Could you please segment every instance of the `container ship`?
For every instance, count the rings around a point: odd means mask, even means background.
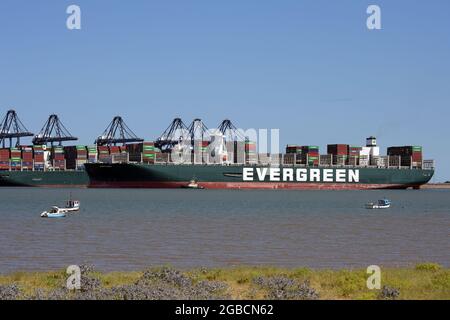
[[[49,146],[45,144],[0,148],[0,186],[53,187],[128,188],[183,188],[193,183],[205,189],[304,189],[333,190],[358,189],[418,189],[432,178],[434,171],[434,160],[423,160],[421,146],[388,147],[386,156],[382,156],[375,137],[367,138],[365,146],[354,146],[347,144],[329,144],[325,154],[321,154],[317,145],[287,145],[284,153],[258,153],[256,143],[245,137],[241,137],[229,120],[225,120],[214,133],[209,132],[199,119],[194,120],[188,128],[180,119],[175,119],[166,131],[155,142],[147,142],[135,136],[120,117],[116,117],[93,146]],[[42,129],[32,142],[48,142],[73,140],[70,135],[52,137]],[[114,132],[119,132],[120,136],[116,137]]]

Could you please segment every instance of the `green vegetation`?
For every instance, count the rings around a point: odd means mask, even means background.
[[[389,299],[450,299],[450,270],[434,263],[423,263],[411,268],[382,268],[382,290],[369,290],[366,286],[366,281],[369,275],[363,269],[349,270],[313,270],[305,268],[289,269],[266,267],[202,268],[180,271],[167,267],[153,268],[143,272],[124,272],[100,273],[89,267],[82,267],[82,289],[73,293],[64,288],[67,277],[65,271],[32,273],[20,272],[0,276],[0,299]]]

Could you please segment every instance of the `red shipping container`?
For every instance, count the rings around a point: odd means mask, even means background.
[[[327,145],[327,152],[328,154],[337,155],[348,155],[349,150],[349,146],[346,144],[335,144],[333,145]]]
[[[109,151],[111,154],[120,153],[120,149],[119,146],[111,146],[110,148],[109,146]]]
[[[132,154],[141,153],[143,152],[143,145],[142,143],[139,143],[135,144],[130,144],[126,145],[126,148],[129,153],[134,153]]]
[[[33,158],[33,153],[31,152],[22,152],[22,159],[25,160],[32,160]]]

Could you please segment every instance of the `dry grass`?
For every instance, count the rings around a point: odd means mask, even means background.
[[[249,267],[243,266],[232,268],[195,269],[183,272],[195,283],[203,280],[224,282],[228,285],[227,294],[233,299],[263,299],[267,297],[267,288],[262,288],[255,283],[255,279],[259,277],[269,278],[276,277],[295,280],[299,282],[309,281],[310,286],[319,294],[320,299],[380,299],[380,290],[369,290],[366,286],[367,275],[365,270],[360,269],[354,270],[313,270],[305,268],[287,269],[268,267]],[[400,294],[399,299],[450,299],[450,269],[443,268],[437,264],[425,263],[412,268],[382,268],[382,285],[399,290]],[[15,284],[21,289],[21,296],[25,297],[39,288],[46,292],[62,288],[66,280],[66,275],[64,271],[31,273],[19,272],[0,276],[0,286]],[[99,279],[103,287],[110,288],[134,283],[142,276],[143,272],[124,272],[102,273],[95,272],[91,274]]]

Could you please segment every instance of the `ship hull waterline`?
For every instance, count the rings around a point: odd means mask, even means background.
[[[344,168],[330,168],[326,167],[314,168],[298,168],[286,166],[280,166],[276,168],[264,166],[250,166],[190,165],[103,164],[87,164],[86,169],[90,179],[89,187],[94,188],[178,188],[185,187],[191,180],[195,180],[199,186],[209,189],[276,189],[299,190],[355,190],[378,189],[403,189],[412,188],[417,189],[430,180],[434,172],[430,170],[410,169],[360,168],[356,167]]]
[[[0,172],[0,187],[31,187],[54,188],[87,188],[89,185],[89,177],[86,172],[82,170],[78,171],[6,171]]]
[[[198,182],[198,186],[203,187],[206,189],[228,189],[251,190],[327,190],[357,190],[380,189],[406,189],[410,188],[415,189],[420,189],[420,185],[376,184],[344,184],[316,183],[304,183],[300,184],[256,182],[254,183],[245,182],[239,183],[215,182]],[[191,181],[179,182],[175,182],[153,181],[149,182],[121,181],[119,182],[94,182],[89,185],[89,188],[130,188],[141,189],[176,189],[183,188]]]
[[[82,188],[179,188],[184,187],[192,180],[196,180],[199,186],[209,189],[261,189],[266,190],[273,189],[296,190],[355,190],[378,189],[403,189],[412,188],[417,189],[431,179],[434,171],[416,169],[350,168],[341,169],[311,168],[306,169],[280,168],[279,170],[291,171],[291,180],[297,171],[297,177],[304,181],[271,181],[272,174],[267,167],[223,166],[180,165],[98,164],[86,165],[86,171],[30,172],[0,172],[0,186],[9,187],[15,187]],[[318,175],[312,179],[317,181],[307,181],[308,175],[314,173]],[[252,171],[251,176],[245,174],[246,170]],[[281,179],[279,171],[276,178]],[[260,177],[262,171],[264,171],[264,177]],[[321,180],[328,178],[327,183]],[[339,177],[344,179],[337,182]],[[304,175],[298,174],[301,170]]]

